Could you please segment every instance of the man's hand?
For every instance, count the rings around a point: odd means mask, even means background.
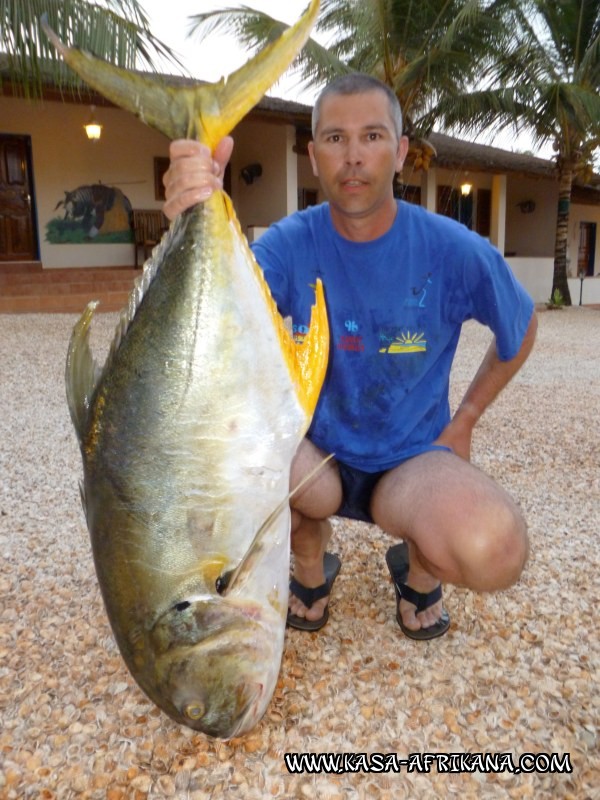
[[[194,140],[174,140],[170,146],[170,166],[163,178],[166,200],[163,209],[166,216],[171,220],[191,206],[207,200],[213,192],[222,188],[225,169],[233,149],[233,139],[227,136],[220,141],[212,155],[208,147]]]
[[[537,328],[537,317],[533,314],[519,350],[512,360],[500,361],[496,353],[496,343],[494,338],[477,372],[452,420],[441,433],[435,443],[449,446],[458,456],[470,461],[472,433],[477,421],[525,362],[534,344]]]

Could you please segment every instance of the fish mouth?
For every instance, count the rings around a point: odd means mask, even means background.
[[[260,707],[264,694],[264,684],[256,684],[256,688],[249,699],[245,707],[240,713],[234,725],[233,731],[229,734],[227,738],[234,738],[245,733],[253,728],[262,714]]]

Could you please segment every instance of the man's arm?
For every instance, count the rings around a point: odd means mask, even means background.
[[[465,459],[470,460],[472,434],[477,421],[518,371],[527,359],[533,347],[537,329],[537,318],[534,312],[518,352],[513,358],[507,361],[501,361],[497,356],[495,338],[491,343],[477,372],[453,418],[435,442],[448,446],[458,455]]]

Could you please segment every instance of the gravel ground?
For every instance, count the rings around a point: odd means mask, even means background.
[[[394,595],[383,560],[390,539],[376,527],[334,519],[335,547],[345,562],[334,592],[330,623],[317,635],[288,630],[279,686],[265,718],[249,736],[221,744],[171,722],[140,693],[124,666],[111,635],[96,582],[78,491],[80,460],[64,397],[64,356],[75,315],[0,316],[0,798],[191,798],[409,798],[600,798],[599,693],[600,643],[594,616],[600,604],[600,560],[598,555],[600,426],[599,311],[575,308],[541,315],[537,347],[525,367],[482,420],[475,437],[474,461],[516,496],[530,522],[531,559],[519,584],[504,593],[486,596],[446,586],[445,599],[454,623],[447,637],[421,644],[403,638],[395,622]],[[285,752],[396,753],[402,759],[413,753],[510,753],[516,765],[524,753],[570,754],[571,773],[503,773],[417,772],[288,774],[283,757]],[[488,343],[488,334],[473,323],[466,325],[453,375],[452,396],[457,403]],[[97,317],[94,337],[100,350],[108,345],[117,317],[111,314]]]

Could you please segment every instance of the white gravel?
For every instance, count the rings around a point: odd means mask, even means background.
[[[476,433],[474,461],[509,490],[522,506],[530,523],[531,559],[519,584],[503,594],[484,596],[446,586],[445,598],[454,623],[447,637],[426,644],[409,642],[395,625],[394,596],[383,561],[389,538],[373,527],[336,519],[335,547],[345,562],[335,588],[330,623],[317,635],[289,632],[279,685],[265,720],[250,735],[224,745],[173,724],[141,694],[126,671],[110,633],[96,582],[78,491],[80,459],[64,396],[64,359],[74,315],[0,316],[0,797],[7,800],[26,798],[245,798],[479,798],[599,798],[600,642],[595,616],[600,606],[599,535],[600,527],[600,311],[574,308],[540,314],[539,342],[523,370],[484,417]],[[289,775],[282,757],[288,751],[343,753],[468,753],[511,753],[516,764],[522,753],[569,753],[572,773],[439,773],[357,773]],[[486,348],[490,334],[471,323],[466,325],[453,375],[452,396],[457,403]],[[112,314],[96,317],[95,339],[105,350],[117,318]]]

